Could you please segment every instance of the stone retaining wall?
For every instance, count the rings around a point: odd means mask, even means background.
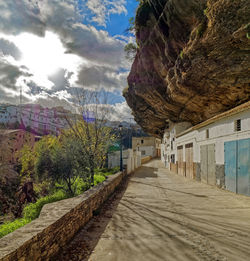
[[[79,196],[72,198],[45,205],[40,214],[39,218],[0,239],[0,261],[26,261],[49,260],[50,257],[54,255],[75,235],[77,231],[87,223],[93,215],[93,211],[97,210],[100,206],[102,204],[121,182],[125,174],[119,173],[109,176],[107,180]]]

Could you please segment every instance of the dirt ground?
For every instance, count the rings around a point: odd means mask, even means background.
[[[210,260],[220,260],[245,261],[250,260],[250,197],[239,195],[181,177],[166,170],[158,160],[154,160],[140,168],[106,203],[100,211],[76,236],[60,253],[55,260],[124,261],[149,261]]]

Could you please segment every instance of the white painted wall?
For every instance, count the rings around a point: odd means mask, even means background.
[[[174,163],[176,163],[177,159],[177,147],[178,145],[176,140],[176,136],[187,129],[191,127],[191,124],[186,122],[178,123],[177,124],[170,122],[169,127],[165,132],[163,137],[162,144],[161,149],[162,147],[162,154],[161,158],[167,168],[170,168],[171,156],[171,155],[175,155],[175,159]]]
[[[189,143],[193,143],[194,147],[194,162],[200,162],[200,146],[205,145],[211,144],[215,144],[216,156],[216,164],[224,164],[224,142],[230,141],[250,138],[250,109],[246,110],[246,111],[227,117],[200,129],[190,132],[176,139],[176,146],[182,145],[186,146],[185,145]],[[241,118],[241,131],[235,131],[235,121]],[[207,128],[209,131],[209,138],[206,138],[206,132]],[[184,162],[185,160],[185,149],[184,151]]]
[[[127,166],[127,172],[128,174],[132,172],[136,169],[141,166],[141,152],[139,151],[134,151],[131,149],[127,149],[129,150],[123,150],[123,164]],[[113,152],[113,153],[108,155],[108,167],[111,168],[115,167],[120,166],[120,151],[116,151],[118,152]]]
[[[140,145],[139,150],[142,154],[141,153],[142,157],[150,156],[155,157],[156,155],[156,150],[154,146],[141,146]],[[144,150],[145,154],[142,153]]]

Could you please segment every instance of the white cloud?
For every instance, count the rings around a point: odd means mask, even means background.
[[[93,15],[91,19],[91,21],[97,23],[98,25],[106,27],[107,20],[109,19],[110,14],[123,14],[121,13],[127,14],[126,4],[126,0],[87,0],[86,3],[86,7],[91,11]]]
[[[116,90],[121,92],[126,86],[127,84],[127,72],[120,72],[112,68],[104,66],[96,66],[94,65],[89,67],[87,66],[83,66],[79,72],[77,84],[80,86],[87,87],[87,88],[97,90],[104,89],[110,92],[112,92]]]
[[[104,30],[98,30],[93,26],[80,23],[84,20],[88,19],[96,20],[97,24],[105,26],[111,14],[126,14],[126,0],[83,0],[86,12],[80,12],[78,0],[10,0],[6,1],[0,0],[0,102],[18,102],[20,87],[23,87],[23,102],[36,102],[48,106],[49,104],[70,106],[72,99],[69,88],[76,87],[85,87],[89,89],[102,89],[112,92],[116,91],[120,93],[127,83],[126,79],[130,64],[125,58],[123,49],[125,44],[132,39],[120,36],[112,37]],[[114,115],[122,108],[126,111],[124,105],[120,104],[114,111]]]
[[[111,110],[110,116],[110,120],[113,121],[130,121],[130,120],[132,117],[132,112],[130,108],[129,107],[126,102],[121,102],[123,103],[117,103],[113,105],[109,105]]]

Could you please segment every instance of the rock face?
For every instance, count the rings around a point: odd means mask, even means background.
[[[169,119],[174,122],[188,121],[192,124],[196,124],[224,111],[250,100],[250,25],[249,21],[250,13],[250,0],[244,0],[146,0],[138,6],[135,25],[138,49],[128,80],[129,88],[124,92],[124,96],[132,110],[138,124],[147,132],[155,136],[161,137]]]

